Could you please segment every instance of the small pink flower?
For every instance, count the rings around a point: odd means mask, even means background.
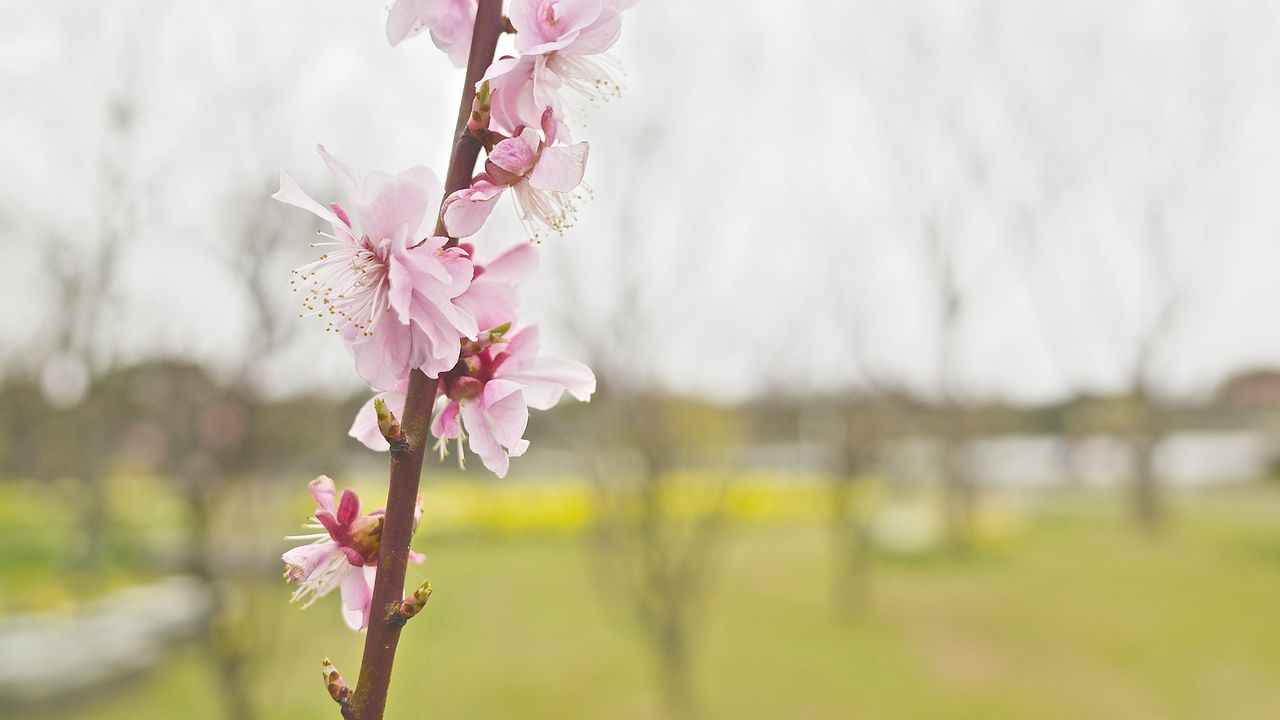
[[[354,356],[357,371],[372,387],[389,388],[416,368],[434,377],[457,363],[460,337],[476,337],[477,327],[473,317],[454,302],[469,286],[473,269],[465,251],[457,248],[444,249],[447,238],[430,236],[436,219],[434,209],[441,194],[440,182],[430,170],[418,166],[395,176],[379,173],[369,174],[362,190],[350,170],[320,147],[319,152],[347,195],[355,222],[337,202],[326,208],[307,196],[287,174],[281,172],[281,188],[272,198],[311,212],[330,223],[329,241],[313,244],[329,248],[318,260],[296,270],[295,291],[303,293],[303,304],[308,313],[329,319],[329,329],[341,334]]]
[[[536,327],[529,327],[506,338],[481,335],[481,342],[472,343],[455,369],[441,378],[439,406],[431,423],[431,433],[439,439],[435,447],[443,459],[447,454],[447,440],[457,440],[460,464],[462,464],[462,440],[468,440],[471,450],[479,455],[484,465],[499,477],[505,477],[509,467],[509,458],[522,455],[530,444],[522,438],[528,419],[528,409],[546,410],[554,406],[566,391],[578,400],[588,401],[596,386],[594,374],[586,365],[572,361],[538,357],[538,336]],[[387,444],[378,431],[371,399],[358,413],[349,433],[373,450],[387,450]],[[405,398],[404,387],[380,395],[395,414],[402,414]]]
[[[309,489],[318,505],[308,529],[324,531],[287,538],[293,540],[313,540],[309,543],[283,553],[282,558],[286,565],[285,578],[299,586],[290,599],[307,607],[317,599],[340,587],[344,622],[354,630],[363,630],[368,626],[382,527],[385,511],[380,509],[368,514],[360,514],[360,499],[352,489],[345,489],[335,508],[336,487],[333,480],[326,476],[320,476],[309,482]],[[424,558],[410,550],[410,560],[420,564]],[[415,529],[421,514],[420,499],[414,522]]]
[[[389,12],[386,28],[387,39],[393,47],[405,39],[426,30],[430,32],[434,44],[448,55],[455,66],[462,68],[467,64],[478,4],[478,0],[397,0]]]
[[[441,393],[446,400],[431,422],[431,433],[438,438],[437,449],[443,458],[447,453],[447,440],[457,439],[461,461],[461,441],[465,439],[487,468],[501,478],[507,474],[510,458],[522,455],[530,444],[522,437],[527,424],[529,408],[545,410],[554,406],[566,391],[581,401],[588,401],[596,386],[594,374],[586,365],[571,361],[538,357],[538,336],[536,327],[529,327],[510,336],[506,342],[493,343],[462,359],[455,370],[441,378]]]
[[[483,78],[491,83],[493,118],[501,129],[512,131],[522,125],[535,125],[545,109],[551,108],[559,119],[570,110],[563,91],[570,90],[592,101],[608,99],[620,92],[618,63],[603,54],[617,41],[621,31],[621,11],[634,4],[633,0],[513,0],[509,9],[510,20],[517,32],[515,41],[520,57],[505,57],[493,62]]]
[[[589,144],[555,145],[557,124],[549,108],[541,114],[542,134],[532,127],[520,127],[513,137],[502,140],[494,147],[485,163],[485,172],[475,177],[470,186],[454,193],[446,201],[444,212],[445,223],[450,236],[465,237],[478,232],[505,188],[510,187],[514,192],[523,222],[533,238],[537,240],[539,225],[561,233],[572,225],[576,209],[572,192],[581,184],[589,151]]]

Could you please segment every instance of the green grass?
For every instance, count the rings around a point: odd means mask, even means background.
[[[987,553],[882,561],[875,568],[872,605],[864,615],[842,618],[831,606],[829,538],[815,522],[733,527],[695,636],[694,683],[704,719],[829,718],[835,719],[1004,718],[1257,718],[1274,716],[1280,706],[1280,494],[1275,487],[1197,496],[1183,503],[1164,536],[1152,540],[1132,533],[1115,515],[1081,510],[1034,516],[1016,536]],[[405,631],[388,718],[662,718],[647,654],[616,595],[591,574],[586,537],[572,534],[492,534],[474,530],[420,544],[430,558],[411,578],[429,575],[436,590],[426,611]],[[319,682],[319,660],[327,655],[352,678],[357,673],[361,638],[343,629],[332,597],[303,612],[287,604],[284,584],[264,581],[245,586],[243,597],[259,626],[255,696],[265,719],[337,717]],[[198,720],[221,718],[211,673],[194,649],[184,649],[167,666],[92,701],[48,718],[110,720],[141,717]]]

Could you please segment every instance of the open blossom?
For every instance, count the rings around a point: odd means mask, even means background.
[[[359,496],[349,488],[344,490],[335,507],[336,485],[328,476],[320,476],[309,482],[309,490],[318,505],[308,529],[323,531],[289,538],[295,540],[313,540],[310,544],[291,549],[281,556],[286,565],[285,578],[299,586],[291,598],[306,607],[336,588],[341,588],[342,612],[345,623],[354,630],[362,630],[368,627],[373,589],[385,511],[380,509],[368,514],[361,514]],[[409,551],[410,559],[418,564],[423,561],[422,555]],[[415,528],[422,512],[419,500],[414,523]]]
[[[566,391],[578,400],[588,401],[596,386],[594,374],[587,366],[573,361],[538,357],[538,336],[536,327],[529,327],[506,338],[503,332],[483,333],[479,342],[469,343],[457,368],[441,377],[438,408],[431,424],[431,433],[439,439],[436,446],[442,458],[447,454],[447,441],[456,439],[461,464],[462,442],[466,440],[485,466],[499,477],[505,477],[509,467],[509,458],[522,455],[530,444],[523,437],[530,409],[545,410],[554,406]],[[388,446],[378,430],[372,399],[358,413],[349,434],[374,450],[386,450]],[[404,410],[406,384],[380,396],[397,416]]]
[[[494,62],[484,76],[493,91],[492,112],[494,120],[501,129],[511,131],[522,125],[536,125],[545,108],[552,108],[557,118],[562,118],[572,109],[564,92],[571,91],[592,101],[606,99],[620,92],[618,80],[619,67],[615,61],[602,54],[616,42],[621,32],[621,11],[634,4],[634,0],[513,0],[509,9],[510,22],[517,31],[515,41],[520,57],[504,57]]]
[[[449,439],[457,439],[461,461],[461,443],[465,439],[487,468],[499,477],[506,477],[510,458],[522,455],[530,444],[522,438],[527,424],[529,408],[544,410],[553,407],[566,391],[581,401],[588,401],[596,386],[595,376],[587,366],[571,361],[538,357],[538,336],[536,327],[531,326],[487,346],[475,345],[473,353],[466,353],[455,370],[441,377],[441,391],[444,401],[431,422],[431,433],[438,438],[437,448],[444,457]]]
[[[476,264],[474,277],[467,291],[457,299],[458,304],[468,310],[482,327],[495,328],[516,314],[517,298],[516,293],[518,286],[534,273],[538,264],[538,251],[533,245],[523,243],[512,248],[485,264]],[[408,382],[407,376],[394,386],[378,394],[359,410],[348,434],[373,450],[386,451],[390,446],[379,429],[373,400],[382,398],[397,417],[403,418]]]
[[[389,12],[386,28],[387,39],[393,47],[408,37],[428,30],[436,47],[447,54],[457,67],[466,67],[478,5],[478,0],[396,0]]]
[[[469,286],[473,270],[465,250],[444,247],[447,238],[430,236],[436,219],[434,210],[443,191],[433,172],[420,166],[394,176],[383,173],[371,173],[361,188],[348,168],[319,147],[320,154],[346,194],[352,214],[335,202],[326,208],[304,193],[288,174],[281,172],[281,188],[272,198],[311,212],[330,223],[332,234],[320,233],[329,240],[313,244],[326,249],[319,259],[295,271],[294,290],[303,294],[303,304],[308,313],[329,319],[329,328],[341,334],[354,356],[357,371],[372,387],[389,388],[416,368],[434,377],[457,363],[460,337],[474,337],[478,331],[474,318],[454,302]]]
[[[515,195],[522,219],[533,238],[538,238],[537,225],[561,233],[573,224],[575,209],[573,192],[582,182],[590,146],[584,142],[568,145],[555,145],[558,124],[548,108],[541,116],[542,134],[532,127],[520,127],[514,135],[496,144],[486,160],[485,171],[474,178],[470,186],[454,193],[447,199],[444,211],[445,223],[450,236],[465,237],[478,232],[504,190],[510,187]]]

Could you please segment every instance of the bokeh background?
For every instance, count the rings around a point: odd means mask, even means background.
[[[1280,702],[1280,329],[1280,9],[1266,0],[686,2],[645,0],[628,13],[616,55],[628,70],[622,97],[595,109],[579,136],[592,142],[589,200],[571,232],[542,243],[543,269],[525,292],[551,353],[590,362],[601,379],[596,398],[534,417],[531,450],[502,482],[475,467],[428,463],[414,583],[429,577],[437,592],[400,645],[390,718],[1263,718]],[[311,508],[305,482],[323,472],[375,499],[385,491],[385,460],[344,435],[365,394],[338,339],[296,315],[288,271],[310,259],[311,217],[267,200],[283,167],[319,197],[337,195],[312,148],[319,141],[362,172],[425,164],[443,173],[462,75],[424,38],[387,48],[378,0],[0,2],[0,639],[0,718],[290,719],[336,716],[318,678],[323,656],[354,677],[362,638],[343,628],[333,596],[304,611],[290,605],[278,556]],[[505,205],[477,240],[482,255],[520,241],[524,232]]]

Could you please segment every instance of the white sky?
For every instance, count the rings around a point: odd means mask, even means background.
[[[642,0],[625,18],[623,38],[613,53],[628,68],[624,96],[597,109],[578,136],[593,143],[587,179],[595,193],[570,235],[543,243],[543,271],[527,290],[529,316],[539,319],[551,352],[597,360],[634,379],[728,400],[770,390],[809,391],[873,380],[937,389],[942,361],[939,278],[949,272],[962,297],[948,375],[967,395],[1041,401],[1077,390],[1119,391],[1166,297],[1179,297],[1153,357],[1152,374],[1167,393],[1200,395],[1237,369],[1280,362],[1280,12],[1269,2],[975,0],[808,2]],[[56,326],[44,256],[50,243],[65,243],[90,258],[107,221],[129,232],[95,337],[102,362],[179,353],[224,369],[242,361],[252,323],[240,281],[228,260],[246,216],[276,211],[266,197],[281,167],[320,197],[330,185],[313,147],[319,141],[362,173],[425,164],[443,174],[462,75],[424,37],[390,49],[383,36],[384,4],[375,0],[225,0],[219,3],[118,0],[108,12],[86,13],[84,2],[0,0],[0,304],[0,363],[27,367],[45,362]],[[347,391],[359,384],[341,346],[312,322],[268,365],[264,376],[274,393],[321,386]],[[311,220],[298,210],[277,251],[261,259],[279,276],[281,316],[297,313],[286,289],[288,268],[306,261]],[[503,207],[479,239],[484,252],[522,239],[512,208]],[[125,139],[107,129],[111,97],[133,98],[136,122]]]

